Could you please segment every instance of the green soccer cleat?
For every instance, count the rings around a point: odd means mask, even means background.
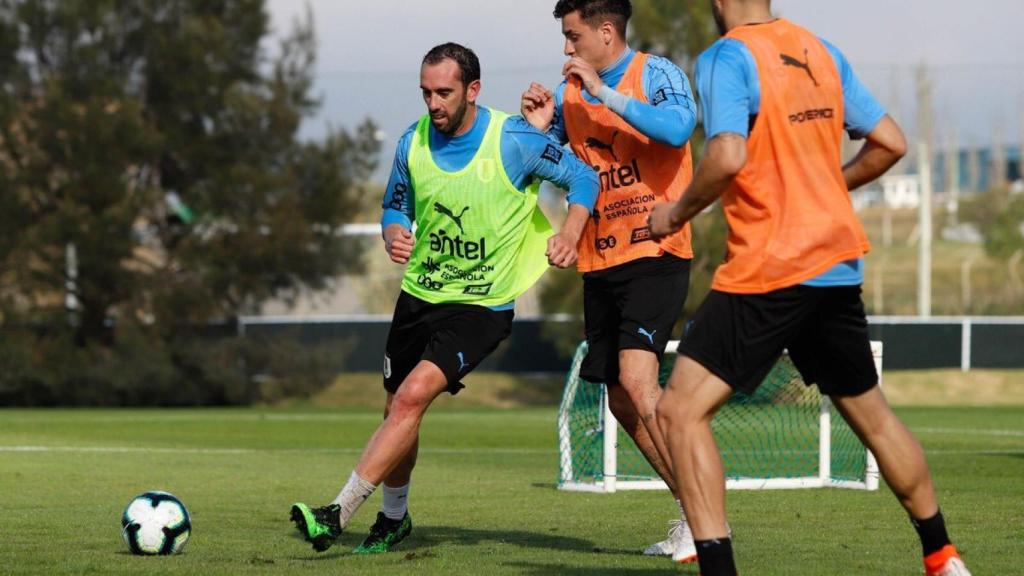
[[[412,521],[407,511],[401,520],[394,520],[387,518],[383,512],[379,512],[375,524],[370,528],[370,533],[360,546],[353,550],[353,554],[373,554],[386,553],[410,534],[412,529]]]
[[[342,532],[339,515],[340,508],[337,504],[316,508],[312,508],[302,503],[297,503],[292,506],[290,518],[296,525],[298,530],[317,552],[323,552],[333,545]]]

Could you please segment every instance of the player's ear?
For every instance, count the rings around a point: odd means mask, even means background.
[[[618,33],[614,24],[610,21],[604,21],[599,29],[604,45],[607,46],[611,44]]]
[[[467,85],[467,101],[472,104],[475,104],[476,101],[481,89],[481,80],[476,80]]]

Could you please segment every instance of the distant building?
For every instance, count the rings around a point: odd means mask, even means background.
[[[989,190],[997,170],[1002,171],[1005,181],[1011,184],[1024,178],[1024,170],[1020,146],[1009,146],[1004,149],[1005,166],[1001,167],[992,166],[998,154],[991,148],[982,148],[962,149],[957,152],[959,172],[959,189],[967,194]],[[936,192],[943,192],[951,189],[946,164],[946,153],[940,149],[934,153],[933,170],[933,180]]]
[[[921,198],[920,179],[915,175],[894,175],[883,177],[880,182],[882,187],[882,200],[890,209],[910,209],[919,207]]]

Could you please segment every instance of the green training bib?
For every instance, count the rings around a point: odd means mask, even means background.
[[[542,274],[549,265],[545,256],[547,241],[554,231],[537,204],[539,185],[535,180],[523,193],[513,185],[505,171],[501,156],[501,131],[508,114],[492,110],[485,136],[474,158],[463,169],[453,172],[444,171],[434,162],[429,145],[430,118],[427,114],[419,122],[408,153],[408,164],[414,196],[417,227],[413,252],[403,280],[402,289],[413,296],[432,303],[463,303],[491,306],[506,304],[525,292]]]

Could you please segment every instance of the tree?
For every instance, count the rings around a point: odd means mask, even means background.
[[[983,233],[985,250],[988,255],[999,260],[1009,260],[1016,254],[1024,250],[1024,194],[1015,194],[1004,188],[995,188],[965,202],[961,212],[964,221],[972,223]]]
[[[304,290],[321,289],[343,269],[361,265],[356,251],[334,232],[360,204],[359,186],[375,168],[380,147],[370,120],[353,132],[334,130],[321,142],[300,142],[297,128],[318,106],[311,94],[316,44],[309,12],[271,57],[263,46],[270,26],[262,0],[0,0],[0,244],[0,299],[3,322],[34,326],[37,338],[56,339],[66,332],[80,349],[115,349],[119,337],[136,333],[150,342],[171,343],[184,328],[253,311],[269,298],[293,298]]]
[[[692,77],[696,57],[716,40],[718,36],[713,17],[706,2],[680,2],[672,0],[634,0],[634,14],[632,19],[630,41],[638,49],[665,57],[677,63]]]

